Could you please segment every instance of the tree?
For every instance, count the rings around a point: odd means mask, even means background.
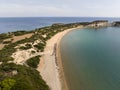
[[[15,85],[16,81],[13,79],[12,79],[6,78],[8,79],[4,79],[1,83],[0,81],[0,90],[9,90]]]

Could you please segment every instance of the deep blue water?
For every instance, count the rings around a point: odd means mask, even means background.
[[[66,79],[70,90],[120,90],[120,28],[110,27],[106,28],[102,28],[97,30],[95,29],[88,29],[76,30],[69,33],[65,36],[64,37],[61,42],[61,52],[63,64],[65,72]]]
[[[17,18],[13,17],[15,18],[0,18],[0,33],[11,32],[11,31],[22,30],[33,30],[33,29],[46,26],[51,25],[54,23],[66,23],[81,22],[85,22],[97,20],[109,20],[110,22],[113,21],[120,20],[120,18],[102,18],[86,17],[24,17],[26,18],[21,17]]]

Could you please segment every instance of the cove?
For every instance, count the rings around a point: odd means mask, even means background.
[[[105,27],[107,28],[96,29],[92,29],[88,28],[72,31],[65,35],[61,41],[60,46],[61,59],[62,59],[63,66],[66,80],[68,84],[69,90],[120,90],[120,28],[116,27]]]

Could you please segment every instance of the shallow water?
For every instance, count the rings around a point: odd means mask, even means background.
[[[104,28],[96,30],[94,29],[90,29],[76,30],[69,33],[62,39],[61,44],[61,52],[63,64],[65,72],[66,79],[70,90],[120,90],[120,28],[110,27],[106,28]]]

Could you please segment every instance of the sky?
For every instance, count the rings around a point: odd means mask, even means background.
[[[120,17],[120,0],[0,0],[0,17]]]

